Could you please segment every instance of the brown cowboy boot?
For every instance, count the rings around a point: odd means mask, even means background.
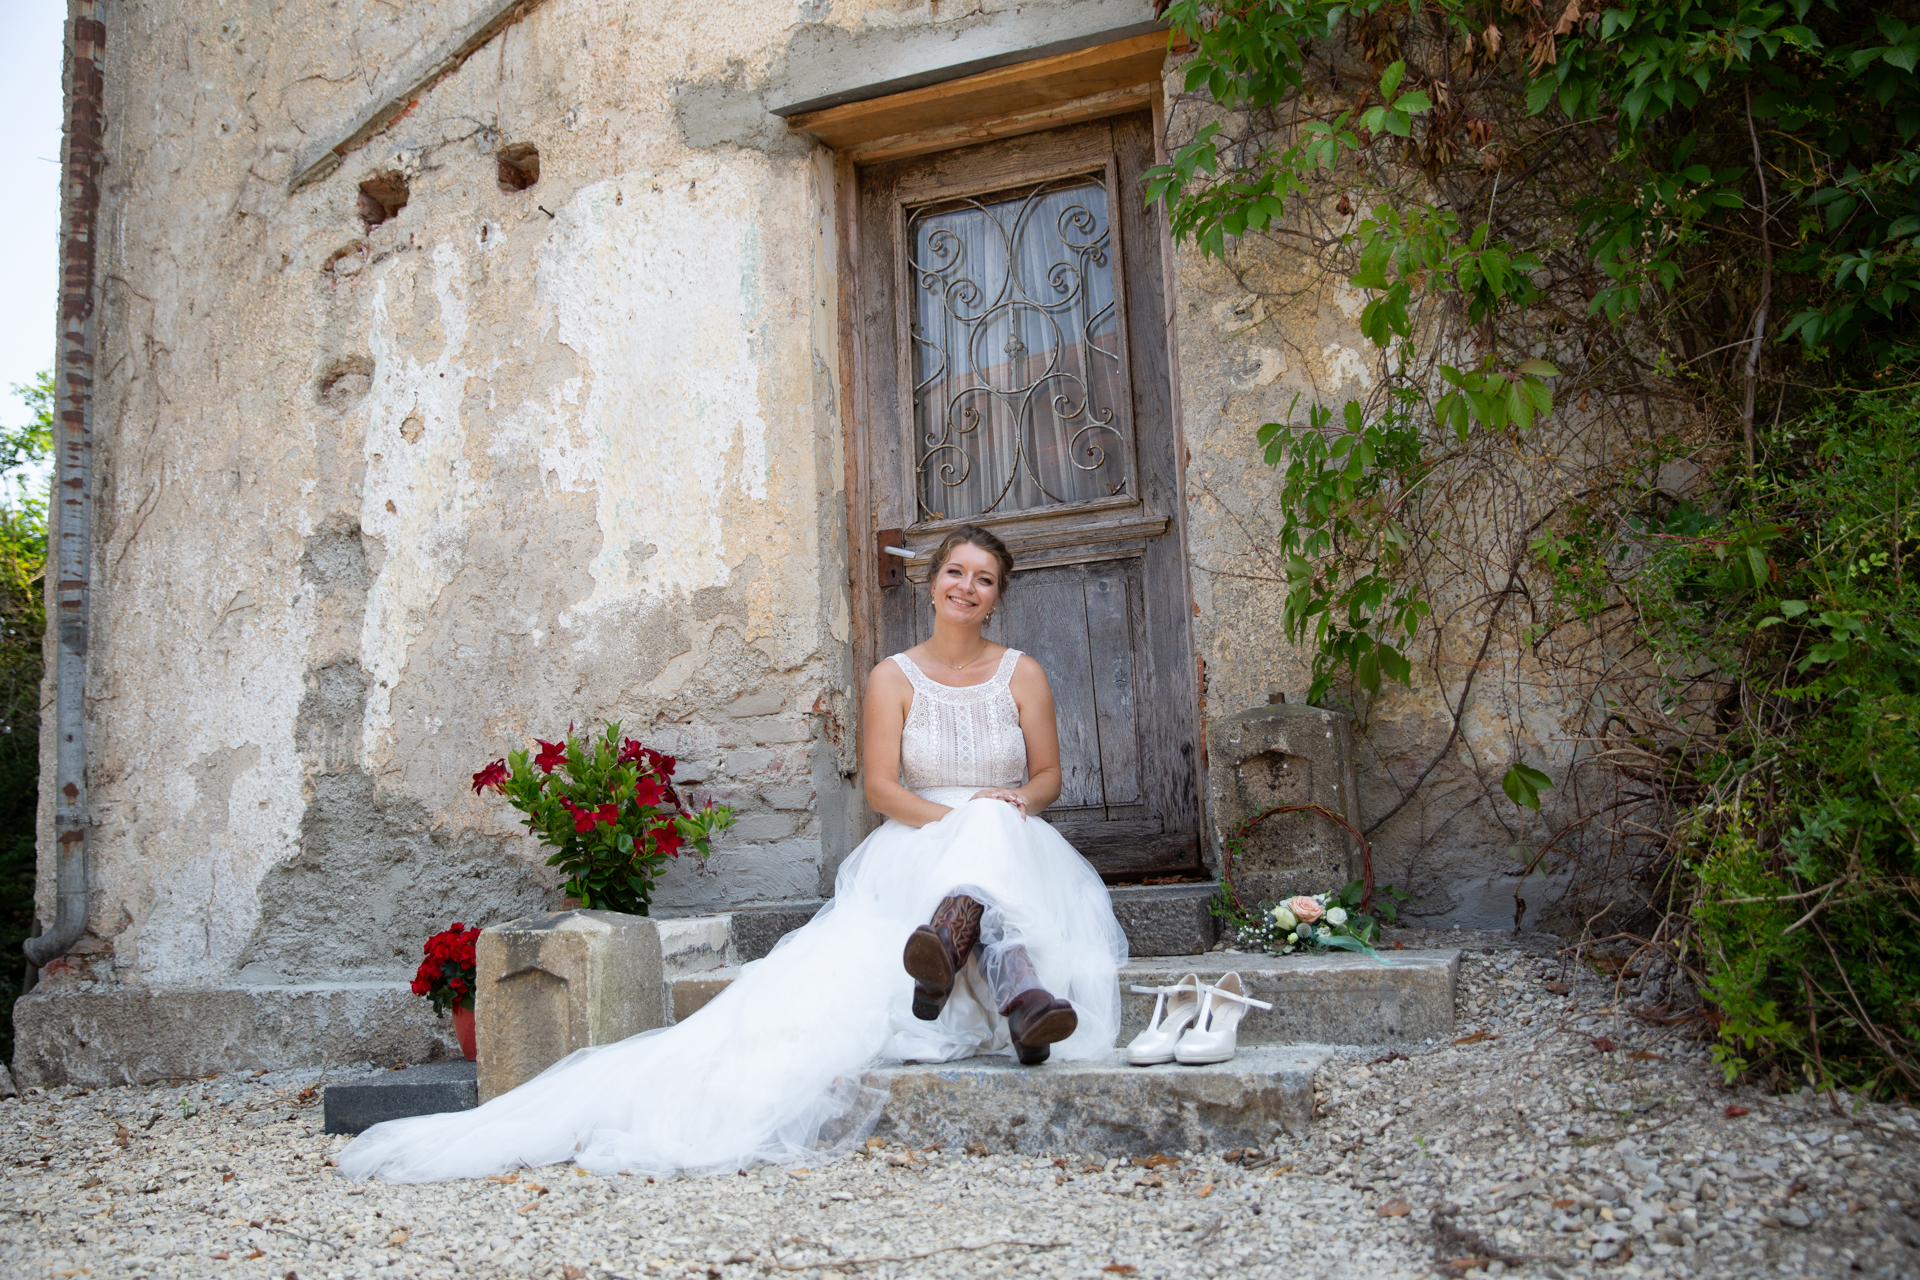
[[[984,906],[973,898],[956,894],[941,901],[928,925],[917,927],[910,936],[903,953],[903,966],[915,982],[912,1010],[916,1018],[929,1021],[937,1019],[951,991],[956,974],[964,966],[977,943]]]
[[[1026,948],[1018,944],[1005,948],[998,959],[998,995],[1004,996],[1009,989],[1015,993],[1007,997],[999,1013],[1008,1018],[1010,1035],[1022,1066],[1040,1065],[1049,1057],[1051,1044],[1067,1038],[1077,1029],[1077,1015],[1070,1003],[1053,996],[1038,984],[1037,976]]]
[[[1019,993],[999,1011],[1009,1019],[1009,1030],[1021,1064],[1029,1067],[1045,1062],[1049,1056],[1051,1044],[1069,1038],[1077,1028],[1077,1015],[1069,1001],[1054,997],[1043,988],[1033,987]]]

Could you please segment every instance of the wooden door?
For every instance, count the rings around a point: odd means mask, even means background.
[[[859,170],[854,253],[859,389],[855,454],[865,465],[854,486],[856,599],[865,612],[862,656],[869,664],[926,638],[928,554],[950,529],[967,522],[991,528],[1013,549],[1017,567],[987,635],[1033,655],[1047,672],[1058,707],[1065,790],[1047,816],[1111,880],[1199,870],[1198,722],[1169,377],[1160,231],[1141,199],[1141,172],[1154,161],[1150,116],[1143,113]],[[878,550],[889,542],[916,553],[901,567]]]

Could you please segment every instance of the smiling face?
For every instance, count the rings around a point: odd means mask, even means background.
[[[953,548],[944,564],[933,575],[930,586],[936,618],[958,626],[978,627],[997,604],[1003,586],[1000,562],[992,552],[970,543],[961,543]]]

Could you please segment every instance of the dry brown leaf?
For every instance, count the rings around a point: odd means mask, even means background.
[[[1463,1045],[1495,1040],[1499,1039],[1499,1035],[1480,1030],[1463,1037],[1457,1038],[1453,1043],[1457,1045]]]
[[[1557,36],[1568,34],[1578,22],[1580,17],[1581,0],[1570,0],[1556,25],[1553,33]]]
[[[1630,1059],[1654,1061],[1664,1061],[1663,1055],[1647,1050],[1634,1050],[1627,1055]]]
[[[1123,1275],[1131,1275],[1138,1269],[1130,1264],[1111,1263],[1100,1268],[1101,1271]]]
[[[1211,1195],[1214,1189],[1214,1183],[1209,1180],[1196,1194],[1198,1198],[1205,1198]]]
[[[1135,1166],[1152,1169],[1166,1168],[1181,1162],[1180,1157],[1163,1154],[1157,1154],[1152,1156],[1135,1158],[1131,1161]]]
[[[1378,1216],[1385,1218],[1394,1218],[1407,1216],[1411,1211],[1411,1205],[1403,1198],[1397,1197],[1380,1206],[1378,1210]]]
[[[519,1175],[517,1174],[495,1175],[489,1176],[488,1180],[493,1182],[507,1184],[516,1183],[519,1179]]]
[[[408,1228],[400,1228],[391,1232],[389,1238],[390,1245],[401,1245],[406,1243],[409,1238],[410,1232]]]
[[[1489,23],[1482,33],[1482,39],[1488,47],[1489,54],[1494,57],[1498,56],[1503,44],[1503,35],[1496,23]]]
[[[585,1280],[587,1273],[585,1269],[569,1264],[563,1266],[562,1272],[564,1280]]]
[[[244,1260],[251,1260],[260,1258],[265,1256],[263,1251],[256,1247],[248,1254]]]
[[[1559,1199],[1551,1202],[1551,1207],[1558,1209],[1564,1209],[1574,1207],[1578,1202],[1573,1199]]]
[[[224,1250],[211,1253],[209,1257],[215,1260],[229,1260],[230,1256],[230,1252]]]
[[[1567,995],[1570,990],[1570,984],[1563,982],[1547,982],[1544,989],[1553,995]],[[1583,403],[1582,407],[1583,411],[1585,407]]]
[[[79,1185],[79,1190],[88,1190],[103,1184],[104,1179],[96,1175]]]

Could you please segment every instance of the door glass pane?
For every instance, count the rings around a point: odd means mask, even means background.
[[[921,520],[954,519],[1125,495],[1131,483],[1120,327],[1115,304],[1108,194],[1101,176],[1082,176],[986,197],[951,200],[909,211],[916,478]]]

